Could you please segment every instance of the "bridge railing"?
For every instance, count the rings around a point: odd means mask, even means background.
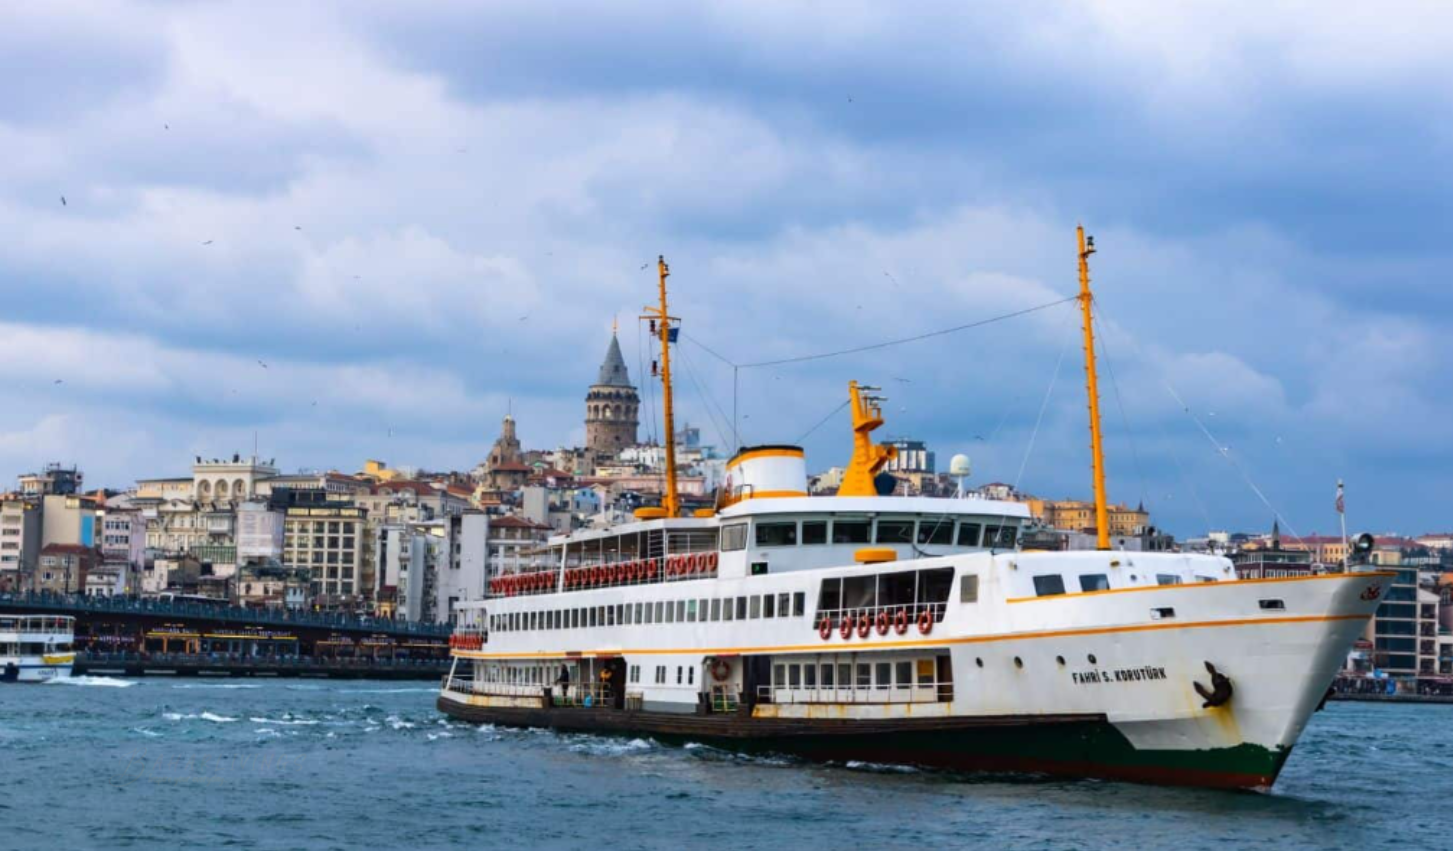
[[[260,625],[283,625],[441,638],[448,635],[451,628],[446,624],[422,623],[328,613],[278,609],[255,609],[222,605],[216,606],[189,602],[118,596],[114,597],[58,594],[50,592],[27,592],[18,594],[0,594],[0,607],[15,609],[37,607],[95,613],[114,613],[207,618],[234,623]]]
[[[213,665],[234,668],[252,667],[259,668],[291,668],[304,669],[317,668],[396,669],[447,670],[449,663],[448,659],[380,658],[366,658],[299,656],[253,656],[242,654],[198,654],[119,652],[82,652],[77,653],[76,661],[90,665],[117,665],[145,663],[153,666],[170,664],[200,666]]]

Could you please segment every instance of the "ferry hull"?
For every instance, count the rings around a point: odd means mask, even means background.
[[[951,771],[1020,773],[1103,779],[1219,789],[1262,789],[1271,787],[1290,753],[1290,748],[1274,750],[1250,744],[1202,750],[1139,750],[1103,717],[1066,715],[951,717],[882,724],[794,719],[765,719],[734,715],[699,716],[624,711],[484,706],[441,695],[437,709],[458,720],[504,726],[550,728],[566,732],[649,736],[674,745],[695,742],[738,752],[788,755],[819,762],[864,762],[914,766]]]

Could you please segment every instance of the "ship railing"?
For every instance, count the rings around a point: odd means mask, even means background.
[[[935,624],[943,622],[947,608],[947,602],[937,603],[889,604],[863,606],[854,606],[829,609],[819,609],[812,623],[815,628],[820,628],[824,618],[828,619],[833,630],[840,629],[845,618],[851,618],[855,629],[865,615],[876,633],[879,613],[887,614],[890,631],[895,632],[900,613],[905,617],[908,629],[914,629],[924,610],[931,612]]]
[[[953,684],[949,682],[923,680],[910,684],[897,684],[842,686],[760,685],[757,692],[757,703],[786,705],[805,704],[834,704],[879,705],[937,703],[952,700]]]

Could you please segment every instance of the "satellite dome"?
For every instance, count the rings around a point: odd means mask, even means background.
[[[971,465],[969,457],[963,454],[955,454],[950,461],[950,475],[955,476],[967,476],[971,475]]]

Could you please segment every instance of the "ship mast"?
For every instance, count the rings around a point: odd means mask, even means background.
[[[669,274],[669,268],[663,256],[658,256],[659,290],[659,307],[648,306],[643,309],[659,334],[661,350],[660,376],[663,388],[663,408],[664,418],[666,478],[662,509],[667,517],[678,517],[680,507],[677,489],[676,473],[673,398],[670,365],[670,345],[673,334],[672,323],[674,319],[668,314],[666,281]]]
[[[1093,237],[1086,238],[1083,227],[1077,225],[1079,278],[1080,286],[1079,298],[1083,319],[1083,342],[1086,366],[1086,381],[1091,439],[1097,542],[1097,550],[1110,550],[1102,436],[1093,332],[1092,311],[1093,296],[1090,287],[1088,257],[1095,252]]]

